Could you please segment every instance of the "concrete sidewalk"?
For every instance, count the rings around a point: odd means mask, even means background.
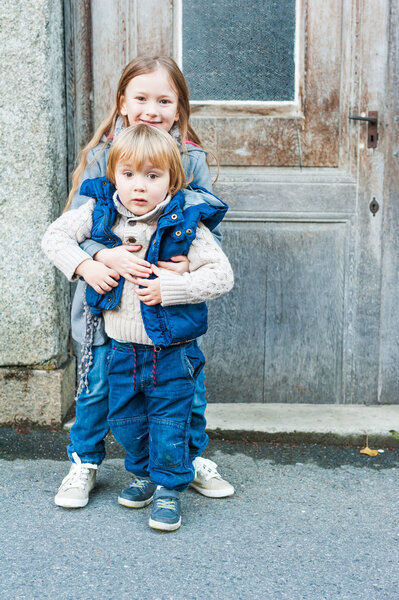
[[[208,404],[206,415],[208,424],[207,429],[211,437],[229,439],[247,439],[255,441],[332,444],[343,445],[364,445],[368,433],[369,443],[379,447],[399,447],[399,405],[369,406],[347,405],[280,404],[238,404]]]
[[[211,438],[218,439],[297,443],[313,443],[333,445],[365,445],[366,435],[369,435],[369,444],[380,447],[399,447],[399,405],[366,406],[348,405],[278,404],[233,403],[235,404],[214,403],[208,405],[206,410],[207,424],[207,431]],[[65,424],[65,429],[70,429],[73,420]]]
[[[364,446],[367,434],[369,437],[369,444],[380,447],[399,447],[399,405],[366,406],[350,405],[278,404],[233,403],[235,404],[211,403],[206,408],[207,432],[211,438],[218,439],[297,443],[314,443],[332,445],[345,445]],[[71,429],[74,419],[64,425],[64,429]]]

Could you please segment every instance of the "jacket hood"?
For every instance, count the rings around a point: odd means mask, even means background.
[[[105,177],[100,177],[98,178],[90,179],[86,179],[81,185],[80,190],[80,194],[86,196],[93,198],[99,199],[103,198],[105,199],[113,196],[116,190],[114,184]]]
[[[191,212],[199,211],[200,217],[198,220],[201,221],[212,231],[220,224],[228,210],[228,205],[222,200],[204,188],[193,184],[182,190],[184,197],[184,211]]]

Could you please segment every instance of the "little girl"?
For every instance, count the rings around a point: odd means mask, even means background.
[[[230,290],[233,284],[233,275],[228,260],[210,232],[222,219],[227,209],[226,205],[212,206],[200,200],[208,194],[202,193],[197,204],[186,208],[182,192],[185,176],[178,148],[172,138],[163,130],[147,124],[126,128],[113,143],[108,160],[107,177],[84,181],[81,191],[92,198],[78,209],[64,214],[51,225],[43,239],[43,247],[54,264],[70,278],[79,274],[91,287],[87,287],[86,298],[94,316],[103,313],[106,333],[112,338],[107,367],[109,386],[109,421],[114,437],[126,449],[125,467],[136,477],[129,506],[140,508],[154,501],[149,523],[152,528],[171,531],[179,528],[181,523],[179,495],[195,477],[189,450],[189,430],[196,378],[205,361],[195,339],[207,330],[207,310],[204,302]],[[97,265],[78,245],[88,238],[111,247],[122,244],[130,235],[140,242],[141,249],[136,255],[131,280],[111,276]],[[167,261],[178,252],[189,257],[190,272],[182,275],[157,267],[159,259]]]
[[[177,144],[180,151],[187,180],[211,191],[211,180],[205,152],[200,148],[200,141],[188,122],[190,111],[188,89],[183,75],[173,60],[168,57],[137,57],[125,67],[118,85],[115,105],[110,114],[99,127],[92,139],[82,152],[79,164],[73,176],[73,185],[66,208],[78,208],[89,200],[86,196],[79,194],[78,188],[83,180],[105,175],[108,158],[113,142],[125,127],[139,123],[149,124],[169,132]],[[76,418],[70,434],[71,440],[67,450],[72,465],[55,498],[56,504],[68,508],[83,507],[88,503],[90,490],[95,486],[96,472],[105,455],[104,439],[109,429],[107,420],[108,404],[108,384],[106,376],[106,357],[110,349],[110,343],[100,316],[94,336],[93,356],[85,386],[77,391]],[[192,410],[190,433],[190,458],[194,461],[195,479],[191,484],[194,489],[209,497],[224,497],[234,494],[234,488],[218,474],[215,463],[200,456],[209,441],[205,431],[206,422],[204,414],[206,406],[204,376],[202,369],[198,376]],[[110,249],[90,238],[80,245],[84,251],[95,259],[96,267],[112,278],[122,277],[131,282],[138,267],[133,254],[141,249],[131,235],[122,246]],[[85,332],[83,302],[84,282],[78,281],[72,307],[72,337],[79,343],[83,343]],[[188,269],[185,257],[177,256],[170,262],[159,265],[181,274]],[[186,205],[198,203],[198,193],[186,190],[185,195]],[[132,506],[129,488],[119,496],[119,502],[126,506]],[[143,261],[140,265],[142,276],[148,275],[148,267]],[[212,231],[216,238],[220,235],[217,228]],[[105,283],[102,289],[103,293],[110,290]]]

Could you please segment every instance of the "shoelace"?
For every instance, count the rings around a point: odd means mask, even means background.
[[[129,487],[136,488],[140,488],[138,489],[143,490],[146,486],[146,485],[150,483],[149,481],[141,479],[136,478]]]
[[[159,509],[166,509],[174,511],[178,510],[177,509],[177,504],[176,500],[172,499],[170,499],[166,500],[166,499],[159,498],[155,500],[156,504],[156,508]]]
[[[221,477],[217,470],[217,464],[210,460],[206,459],[201,463],[199,467],[196,466],[196,471],[198,471],[200,477],[207,481],[212,478],[221,478]]]
[[[73,465],[73,470],[66,476],[62,482],[61,487],[65,490],[69,488],[79,488],[84,489],[87,482],[90,471],[90,469],[95,467],[86,463],[81,463]]]

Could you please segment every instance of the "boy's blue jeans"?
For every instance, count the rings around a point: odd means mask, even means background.
[[[190,422],[197,374],[201,371],[205,361],[196,341],[189,342],[164,348],[138,344],[123,343],[112,340],[112,348],[108,356],[109,405],[108,421],[115,439],[123,446],[127,453],[125,460],[126,469],[140,477],[150,477],[154,483],[182,492],[194,478],[194,470],[189,451]]]
[[[105,345],[93,347],[93,362],[88,376],[89,384],[89,392],[83,392],[79,397],[76,404],[76,419],[70,433],[70,443],[67,449],[69,459],[73,462],[72,453],[76,451],[82,462],[100,465],[105,456],[105,446],[104,439],[110,428],[107,420],[108,410],[108,383],[106,358],[111,349],[111,344],[109,340]],[[190,461],[201,454],[208,444],[208,437],[205,431],[206,424],[205,413],[206,404],[205,393],[205,372],[201,370],[197,377],[194,397],[192,405],[189,445]]]

